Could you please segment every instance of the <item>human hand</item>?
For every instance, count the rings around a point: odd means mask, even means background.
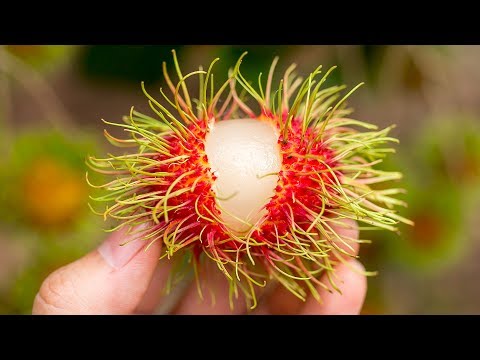
[[[112,234],[100,247],[82,258],[55,271],[45,280],[34,301],[32,314],[151,314],[168,299],[162,295],[162,290],[167,280],[171,264],[165,260],[158,261],[160,254],[160,245],[155,243],[143,252],[145,243],[136,241],[122,247],[118,246],[126,240],[122,231]],[[278,287],[264,296],[252,314],[359,314],[366,294],[367,284],[363,267],[355,258],[349,258],[345,262],[337,264],[336,273],[338,278],[336,282],[342,294],[319,289],[323,304],[310,297],[305,303],[298,299],[282,287]],[[188,286],[183,297],[170,312],[173,314],[240,314],[247,313],[245,301],[239,296],[232,311],[229,306],[228,285],[223,274],[216,271],[209,281],[208,287],[215,293],[216,302],[213,307],[207,296],[204,301],[200,300],[195,282]],[[345,227],[336,227],[336,231],[351,245],[357,255],[358,251],[358,228],[355,222],[345,220]]]

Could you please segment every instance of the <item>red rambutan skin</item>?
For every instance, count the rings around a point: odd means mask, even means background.
[[[161,163],[169,158],[160,153],[153,158],[161,164],[153,170],[157,172],[167,172],[174,175],[165,179],[165,183],[153,186],[150,191],[166,194],[173,182],[182,177],[170,190],[170,193],[180,190],[194,187],[193,191],[188,191],[168,200],[168,206],[180,206],[168,214],[168,222],[163,219],[151,229],[152,232],[164,229],[166,234],[171,233],[178,227],[177,234],[183,241],[182,247],[190,246],[197,259],[204,250],[217,253],[222,259],[231,258],[224,250],[237,249],[242,246],[233,239],[224,224],[207,220],[213,215],[220,219],[221,213],[216,204],[215,195],[212,185],[216,178],[211,171],[205,149],[205,142],[208,130],[205,121],[200,121],[196,124],[189,124],[185,142],[174,135],[166,139],[171,147],[170,152],[172,156],[188,155],[187,161],[176,163]],[[278,235],[288,237],[293,222],[306,231],[314,220],[304,207],[321,210],[324,206],[322,198],[313,189],[320,189],[319,182],[311,179],[315,176],[319,176],[326,189],[333,180],[325,163],[331,168],[337,164],[332,161],[334,155],[332,150],[323,145],[323,141],[314,142],[317,135],[311,128],[302,133],[302,119],[294,118],[287,139],[281,134],[278,141],[282,162],[274,195],[265,206],[266,215],[250,236],[253,241],[265,244],[252,250],[251,255],[264,257],[267,267],[272,259],[281,259],[274,251],[279,241]],[[279,122],[273,115],[267,116],[261,115],[256,119],[267,122],[279,129]]]
[[[275,194],[266,205],[267,215],[259,230],[254,231],[252,237],[268,244],[260,248],[267,261],[272,257],[277,257],[274,248],[280,240],[277,235],[289,237],[293,222],[305,231],[310,227],[314,219],[305,208],[319,210],[325,207],[328,213],[328,206],[322,203],[322,199],[315,190],[320,190],[319,182],[323,182],[326,190],[334,191],[328,187],[333,181],[333,177],[328,168],[334,168],[337,163],[333,161],[334,152],[323,144],[323,141],[315,141],[317,134],[310,127],[302,133],[302,119],[294,118],[291,123],[291,127],[288,133],[288,140],[281,133],[278,140],[282,159],[282,166],[278,176],[277,186],[275,188]],[[279,126],[278,121],[270,114],[270,118]],[[314,181],[315,176],[319,177],[318,181]],[[286,114],[284,114],[284,122],[286,119]],[[337,178],[340,175],[336,171]]]
[[[222,247],[237,248],[233,240],[224,242],[230,238],[225,234],[224,226],[217,222],[210,222],[204,218],[210,218],[212,214],[220,218],[220,211],[216,208],[215,195],[212,185],[216,177],[212,174],[205,151],[205,141],[207,133],[206,122],[200,120],[197,125],[192,124],[187,127],[188,131],[184,141],[174,136],[166,138],[171,147],[170,152],[174,157],[184,155],[188,156],[185,162],[159,164],[154,171],[167,172],[173,174],[169,181],[152,187],[151,191],[159,191],[165,195],[173,182],[184,174],[190,173],[175,184],[171,192],[183,189],[190,189],[194,186],[193,191],[186,192],[169,200],[168,206],[180,206],[175,210],[169,213],[168,223],[164,218],[155,226],[151,230],[152,232],[167,228],[166,234],[171,233],[176,227],[181,226],[177,232],[185,242],[183,246],[190,246],[197,260],[204,250],[214,248],[221,252]],[[160,162],[168,159],[167,155],[159,154],[154,158]],[[221,240],[224,241],[220,247]]]

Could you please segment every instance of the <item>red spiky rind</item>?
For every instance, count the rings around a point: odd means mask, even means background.
[[[294,65],[288,68],[276,91],[272,91],[274,69],[278,59],[274,59],[264,90],[259,75],[259,92],[243,78],[239,70],[242,56],[221,88],[215,93],[213,85],[212,63],[207,71],[199,70],[183,77],[174,52],[175,67],[179,80],[174,86],[164,66],[164,76],[174,99],[168,98],[161,89],[161,93],[168,104],[164,106],[143,89],[157,119],[132,110],[124,120],[125,124],[105,123],[123,128],[130,136],[119,140],[105,131],[106,138],[116,146],[137,148],[137,152],[100,159],[90,157],[88,163],[93,170],[115,177],[109,183],[98,186],[105,189],[105,195],[93,200],[109,203],[101,215],[119,221],[113,230],[126,226],[150,246],[155,242],[161,242],[163,256],[185,266],[171,273],[177,275],[193,267],[198,283],[202,280],[206,265],[211,259],[225,275],[230,283],[230,301],[241,289],[252,309],[256,306],[256,287],[265,285],[269,279],[275,279],[303,301],[309,292],[319,300],[319,288],[337,289],[333,274],[336,263],[354,256],[350,250],[352,242],[361,240],[344,238],[337,231],[345,219],[354,219],[371,229],[380,228],[395,231],[398,221],[411,223],[397,214],[393,207],[406,204],[393,197],[403,191],[397,188],[375,189],[377,183],[401,179],[401,173],[380,171],[373,167],[392,149],[383,145],[397,140],[387,135],[392,127],[377,131],[376,126],[348,118],[351,110],[344,107],[345,100],[358,86],[338,101],[343,85],[323,89],[322,85],[333,68],[319,79],[320,66],[304,81],[293,74]],[[268,122],[277,129],[280,135],[278,141],[282,163],[274,195],[265,206],[265,215],[244,234],[235,233],[228,228],[221,217],[222,212],[212,188],[215,178],[210,169],[205,148],[205,140],[212,123],[228,119],[240,119],[246,117]],[[192,101],[197,104],[195,112],[184,80],[198,74],[200,86],[198,99]],[[260,109],[258,113],[247,106],[246,95],[256,101]],[[219,106],[221,96],[226,92],[225,101]],[[175,115],[167,109],[168,105],[174,109]],[[236,93],[239,84],[243,92]],[[145,223],[141,230],[134,230]]]

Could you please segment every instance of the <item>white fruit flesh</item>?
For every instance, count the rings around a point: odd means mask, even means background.
[[[279,172],[281,168],[281,157],[278,143],[278,134],[275,128],[269,124],[255,119],[236,119],[220,121],[212,124],[209,133],[206,138],[206,152],[211,169],[217,177],[213,185],[222,219],[231,230],[241,233],[249,230],[267,211],[263,208],[274,194]]]

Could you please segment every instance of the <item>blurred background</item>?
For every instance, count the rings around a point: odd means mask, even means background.
[[[176,48],[184,73],[195,70],[199,65],[208,66],[214,58],[220,57],[215,74],[224,74],[224,81],[228,69],[246,49],[249,53],[242,64],[243,74],[256,82],[259,70],[266,74],[274,56],[280,56],[278,74],[282,73],[291,62],[298,63],[298,73],[306,75],[321,63],[326,68],[339,65],[328,80],[330,84],[343,82],[350,88],[363,81],[365,85],[349,98],[349,104],[355,108],[355,118],[382,126],[397,124],[392,134],[401,140],[396,153],[381,166],[404,171],[403,186],[409,191],[402,197],[410,204],[401,214],[415,221],[415,228],[401,227],[401,235],[378,232],[362,235],[374,239],[372,244],[363,246],[360,254],[368,270],[377,270],[379,275],[369,278],[369,292],[362,312],[368,314],[480,314],[480,226],[480,67],[480,46],[97,46],[0,46],[0,145],[3,149],[0,159],[0,314],[30,314],[33,299],[42,281],[50,272],[90,251],[104,238],[107,225],[87,208],[88,196],[92,194],[85,181],[85,156],[103,154],[110,149],[103,137],[104,124],[99,120],[118,121],[134,107],[149,114],[148,104],[140,88],[140,81],[145,81],[147,88],[156,89],[163,85],[161,62],[172,66],[171,48]],[[99,183],[102,179],[97,175],[91,182]]]

